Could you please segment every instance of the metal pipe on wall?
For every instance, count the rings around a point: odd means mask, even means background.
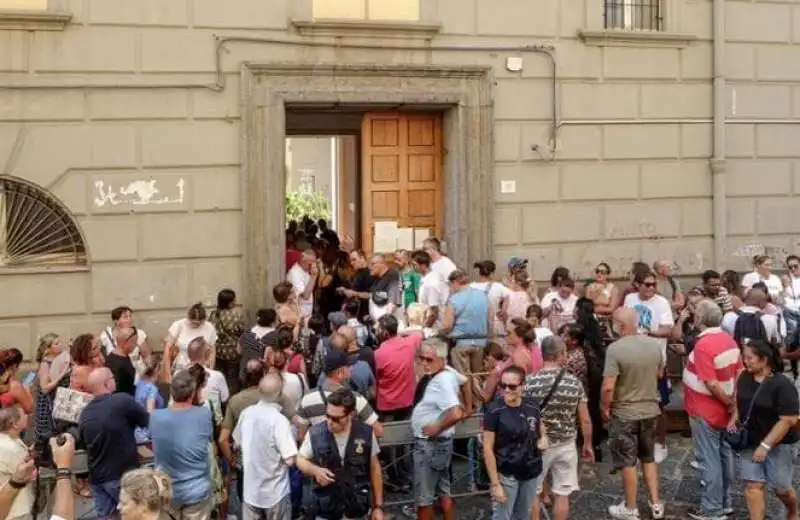
[[[726,165],[726,118],[727,112],[725,104],[726,94],[726,83],[724,63],[725,55],[725,0],[713,0],[713,131],[713,154],[709,164],[712,177],[712,204],[714,260],[716,268],[720,271],[725,270],[727,243],[727,188]]]

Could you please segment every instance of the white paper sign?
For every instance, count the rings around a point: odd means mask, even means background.
[[[397,231],[397,249],[411,250],[414,249],[414,228],[399,228]]]
[[[374,223],[373,253],[385,253],[394,252],[397,248],[397,237],[398,233],[397,222],[393,221],[379,221]]]

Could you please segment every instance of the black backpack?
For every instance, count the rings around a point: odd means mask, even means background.
[[[734,328],[733,336],[738,345],[744,346],[747,341],[762,341],[767,343],[771,343],[767,335],[766,329],[762,320],[763,312],[757,311],[753,313],[745,312],[739,312]]]

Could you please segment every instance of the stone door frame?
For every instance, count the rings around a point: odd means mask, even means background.
[[[241,73],[242,135],[242,194],[243,200],[242,253],[243,303],[250,311],[272,302],[272,286],[285,278],[283,266],[285,249],[284,220],[286,108],[291,105],[316,104],[328,107],[340,104],[361,106],[366,110],[397,109],[425,109],[442,111],[444,115],[444,237],[448,254],[460,265],[468,269],[477,260],[492,259],[493,215],[493,150],[492,73],[489,67],[444,67],[422,66],[244,64]]]

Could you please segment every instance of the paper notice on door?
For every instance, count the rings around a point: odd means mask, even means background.
[[[397,242],[398,230],[396,221],[379,221],[374,223],[373,253],[385,253],[394,252],[397,248]]]
[[[423,245],[424,240],[430,237],[430,229],[424,228],[414,228],[414,249],[421,249]]]
[[[399,249],[410,250],[414,249],[414,228],[399,228],[397,231],[397,248]]]

